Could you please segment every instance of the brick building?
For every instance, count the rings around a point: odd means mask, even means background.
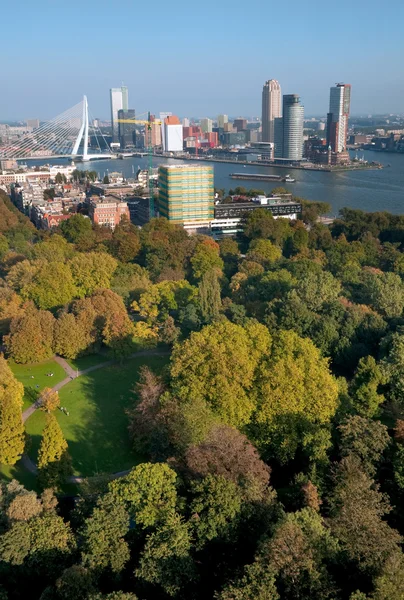
[[[107,198],[91,198],[89,202],[89,216],[93,223],[113,229],[121,222],[122,218],[126,217],[130,221],[130,215],[127,202],[119,199],[114,199],[112,196]]]

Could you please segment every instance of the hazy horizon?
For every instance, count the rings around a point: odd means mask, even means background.
[[[2,41],[6,56],[2,71],[0,101],[0,121],[23,120],[30,118],[50,119],[77,103],[86,93],[92,115],[102,119],[109,119],[109,89],[124,84],[129,87],[129,104],[137,113],[169,111],[180,116],[215,116],[221,113],[237,116],[260,116],[262,87],[267,78],[279,79],[283,93],[299,93],[307,116],[326,115],[329,98],[329,87],[340,81],[352,84],[351,115],[403,114],[404,81],[400,64],[404,49],[404,38],[391,34],[391,23],[399,23],[404,14],[404,6],[396,0],[381,14],[376,0],[352,5],[348,0],[340,0],[336,19],[334,8],[314,0],[309,0],[306,4],[293,0],[286,5],[274,5],[253,0],[241,10],[228,0],[217,3],[208,0],[200,5],[190,5],[183,0],[174,0],[168,8],[159,0],[147,14],[136,9],[132,2],[125,0],[116,6],[91,0],[84,4],[73,0],[66,6],[47,0],[39,0],[36,4],[23,0],[19,5],[18,16],[10,3],[3,8],[3,21],[16,26],[4,28]]]

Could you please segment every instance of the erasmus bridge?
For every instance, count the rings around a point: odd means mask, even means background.
[[[29,159],[56,158],[65,157],[85,161],[115,157],[100,130],[89,125],[88,98],[84,96],[82,101],[56,117],[44,123],[38,128],[24,135],[17,140],[0,147],[0,159],[12,159],[16,160]],[[96,152],[92,154],[88,152],[89,142],[89,130],[98,147]],[[103,147],[108,149],[108,153],[102,152],[99,137],[103,139]]]

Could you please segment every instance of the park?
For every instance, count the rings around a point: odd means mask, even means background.
[[[101,474],[113,474],[123,472],[138,464],[144,457],[137,455],[132,449],[127,429],[128,423],[125,410],[136,401],[135,385],[138,380],[140,366],[146,365],[159,373],[168,363],[167,352],[156,353],[152,351],[135,355],[120,364],[107,359],[106,355],[92,355],[68,362],[58,358],[41,363],[28,365],[20,365],[10,361],[9,365],[15,376],[24,386],[24,396],[23,415],[28,441],[24,457],[15,466],[2,466],[1,475],[6,479],[16,478],[29,488],[37,489],[36,462],[43,429],[45,425],[46,415],[35,402],[43,388],[50,387],[59,391],[60,405],[54,412],[68,444],[68,451],[72,458],[73,476],[70,481],[77,484],[81,479]]]

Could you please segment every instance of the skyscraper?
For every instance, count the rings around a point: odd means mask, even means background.
[[[124,123],[118,122],[119,140],[120,145],[122,149],[132,146],[136,145],[136,123]],[[123,120],[135,120],[135,109],[130,109],[126,110],[120,109],[118,112],[118,121]]]
[[[300,103],[300,97],[296,94],[283,95],[283,118],[276,118],[274,128],[275,150],[275,158],[284,158],[293,161],[302,159],[303,149],[303,135],[304,113],[304,108]]]
[[[213,126],[213,122],[211,119],[207,118],[202,118],[200,122],[200,125],[203,133],[208,133],[212,132]]]
[[[185,165],[164,165],[159,167],[159,214],[171,221],[181,224],[187,221],[202,221],[214,219],[214,190],[213,167],[206,165]]]
[[[221,115],[218,115],[217,122],[218,128],[224,128],[224,124],[227,123],[228,123],[228,115],[223,114],[219,114]]]
[[[282,117],[281,108],[281,86],[277,80],[272,79],[265,82],[263,87],[262,98],[262,142],[275,142],[275,119]]]
[[[336,86],[330,88],[330,99],[329,112],[327,115],[327,144],[333,152],[342,152],[346,150],[346,142],[348,130],[348,123],[350,110],[351,88],[350,84],[337,83]]]
[[[126,86],[122,86],[119,88],[111,88],[110,91],[111,115],[112,135],[112,141],[115,143],[119,141],[119,134],[118,111],[122,110],[128,111],[128,89]]]

